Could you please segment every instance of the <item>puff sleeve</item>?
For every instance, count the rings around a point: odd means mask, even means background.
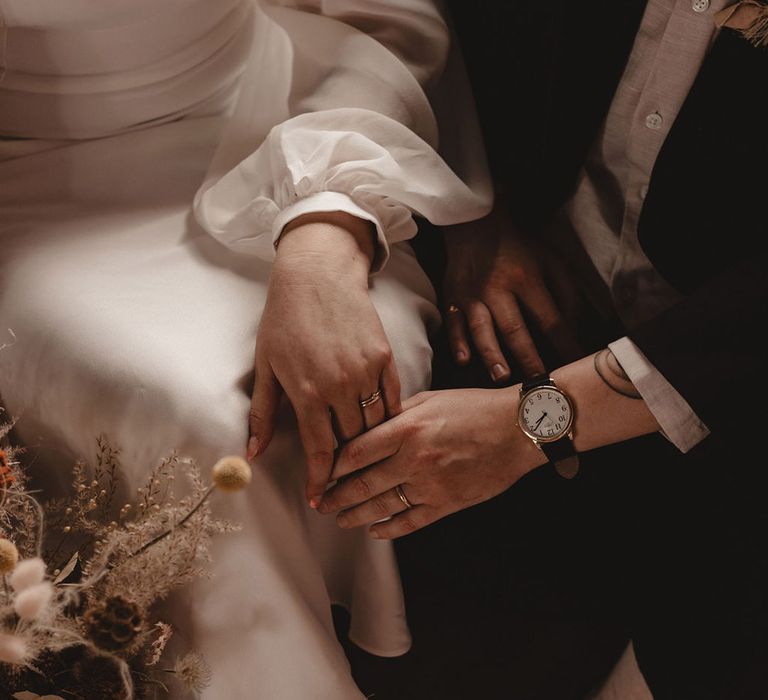
[[[252,51],[243,75],[237,104],[207,177],[195,200],[195,215],[202,227],[231,249],[271,260],[284,225],[301,214],[323,211],[344,211],[372,222],[377,229],[378,247],[375,270],[385,265],[389,245],[415,235],[414,213],[442,226],[483,217],[490,205],[492,196],[482,154],[483,150],[461,66],[450,46],[450,33],[436,4],[430,0],[293,0],[261,3],[254,6]],[[448,148],[441,149],[433,103],[443,102],[451,90],[466,91],[454,104],[462,107],[445,120],[454,133]]]

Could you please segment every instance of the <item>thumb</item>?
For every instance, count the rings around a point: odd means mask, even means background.
[[[269,364],[264,364],[256,367],[256,379],[249,414],[249,437],[246,456],[249,461],[266,450],[273,436],[277,413],[282,393],[282,389]]]

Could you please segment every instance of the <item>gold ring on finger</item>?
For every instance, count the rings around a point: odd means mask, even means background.
[[[381,391],[376,391],[368,397],[359,401],[361,408],[367,408],[375,404],[381,400],[382,396]]]
[[[395,486],[395,491],[401,502],[405,505],[406,509],[410,509],[414,507],[413,506],[408,499],[405,494],[403,490],[402,485]]]
[[[448,307],[448,312],[452,314],[456,314],[460,311],[459,307],[454,304],[450,304]]]

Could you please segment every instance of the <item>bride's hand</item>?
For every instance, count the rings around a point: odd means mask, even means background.
[[[279,244],[257,340],[255,362],[256,376],[249,421],[248,459],[264,451],[272,438],[279,401],[283,390],[294,408],[308,466],[306,497],[312,507],[318,507],[332,471],[335,433],[341,443],[401,412],[399,379],[388,340],[368,293],[368,277],[374,250],[370,224],[342,212],[301,216],[286,227]],[[360,402],[380,391],[382,399],[363,409]]]

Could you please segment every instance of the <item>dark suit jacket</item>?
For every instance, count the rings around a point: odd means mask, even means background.
[[[744,430],[743,416],[737,407],[751,396],[762,403],[768,384],[762,333],[768,319],[768,283],[766,276],[768,217],[764,203],[768,198],[768,49],[755,47],[731,30],[721,31],[656,162],[639,226],[639,238],[645,252],[662,275],[684,295],[683,302],[629,334],[713,431]],[[510,0],[448,0],[475,91],[493,171],[520,223],[533,231],[544,226],[574,191],[579,173],[604,120],[628,58],[646,4],[645,0],[600,0],[529,2]],[[765,418],[756,407],[748,424],[757,427]],[[732,401],[732,392],[740,392],[740,401]]]

